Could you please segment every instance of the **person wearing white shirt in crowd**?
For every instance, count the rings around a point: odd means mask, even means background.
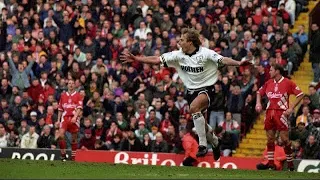
[[[140,28],[135,31],[134,36],[135,37],[139,37],[139,39],[147,39],[147,35],[149,32],[152,33],[151,29],[146,27],[146,26],[145,22],[140,22]]]
[[[285,4],[285,10],[289,13],[292,26],[293,24],[294,26],[295,20],[295,16],[296,6],[296,2],[293,0],[281,0],[279,3],[279,8],[281,4]]]
[[[28,133],[24,135],[23,136],[21,140],[21,148],[28,148],[32,149],[37,148],[37,141],[39,137],[39,136],[35,131],[35,127],[33,126],[31,126],[29,130],[29,133]]]
[[[0,148],[8,147],[7,146],[7,138],[8,138],[6,134],[6,131],[3,124],[0,124]]]
[[[140,0],[139,3],[140,9],[141,7],[143,17],[145,18],[147,14],[147,10],[149,9],[149,6],[145,4],[145,1],[144,0]]]

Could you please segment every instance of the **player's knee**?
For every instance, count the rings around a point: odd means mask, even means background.
[[[199,113],[200,112],[200,108],[197,106],[191,104],[190,107],[190,113],[192,114]]]
[[[275,143],[275,138],[270,136],[268,136],[267,143]]]

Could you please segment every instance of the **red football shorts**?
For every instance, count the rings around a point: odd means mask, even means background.
[[[289,127],[288,120],[287,116],[283,113],[286,111],[282,110],[267,110],[266,113],[265,121],[264,122],[265,126],[264,129],[267,130],[285,131],[288,131]]]
[[[79,118],[76,123],[71,122],[72,116],[66,116],[61,118],[60,128],[61,128],[71,133],[74,133],[79,132],[80,124]]]

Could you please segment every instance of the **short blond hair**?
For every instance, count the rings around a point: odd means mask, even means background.
[[[195,47],[199,47],[202,44],[200,40],[200,36],[198,31],[196,29],[192,28],[183,28],[181,32],[182,35],[186,35],[186,37],[187,41],[191,41]]]

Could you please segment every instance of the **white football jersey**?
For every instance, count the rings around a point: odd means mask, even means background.
[[[196,89],[208,86],[214,85],[218,80],[218,74],[217,70],[218,68],[218,64],[222,61],[223,57],[214,51],[204,47],[200,47],[198,51],[194,54],[190,56],[185,54],[182,50],[174,51],[162,54],[160,57],[161,65],[175,68],[177,71],[179,76],[183,82],[185,86],[189,89]]]

